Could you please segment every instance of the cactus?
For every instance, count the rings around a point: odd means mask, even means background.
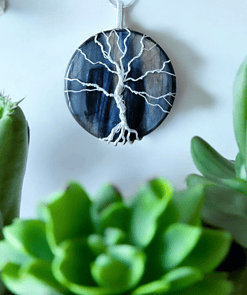
[[[27,123],[24,115],[20,107],[18,106],[19,102],[15,103],[13,102],[7,97],[0,95],[0,198],[0,211],[2,223],[4,225],[10,224],[14,218],[19,216],[19,211],[21,192],[26,163],[28,146],[28,140]]]
[[[11,224],[14,218],[19,217],[20,202],[22,185],[26,162],[27,157],[28,141],[27,123],[24,114],[18,105],[20,102],[14,103],[7,97],[0,94],[0,229],[1,239],[2,237],[2,227]],[[0,289],[0,294],[4,293],[3,286]]]
[[[13,219],[19,216],[20,202],[22,185],[25,169],[27,156],[28,142],[28,126],[24,114],[18,105],[20,101],[16,103],[11,101],[8,97],[0,94],[0,230],[0,238],[2,239],[2,227],[12,223]],[[9,294],[1,282],[0,283],[0,294]]]
[[[25,295],[33,294],[37,295],[46,294],[54,295],[65,294],[102,295],[130,294],[134,295],[163,294],[183,295],[214,294],[226,295],[231,293],[233,289],[232,283],[228,281],[225,273],[214,271],[227,255],[231,242],[231,236],[227,231],[209,229],[201,227],[201,210],[204,199],[203,186],[198,185],[184,192],[174,194],[171,184],[161,177],[143,185],[132,199],[123,199],[120,193],[110,184],[104,184],[93,198],[89,197],[84,188],[77,182],[73,181],[69,183],[65,191],[59,191],[38,205],[38,218],[29,220],[15,219],[11,225],[5,226],[3,230],[4,240],[0,242],[0,262],[0,269],[3,282],[14,294]]]

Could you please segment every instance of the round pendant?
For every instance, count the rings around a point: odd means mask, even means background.
[[[115,29],[99,33],[85,41],[76,51],[69,62],[65,77],[65,96],[70,111],[78,123],[91,134],[103,141],[112,142],[116,145],[120,143],[133,142],[150,133],[160,125],[170,112],[175,98],[176,86],[176,78],[173,67],[169,58],[160,46],[150,38],[140,33],[127,29]]]

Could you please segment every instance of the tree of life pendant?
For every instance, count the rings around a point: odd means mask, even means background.
[[[101,32],[89,38],[78,48],[72,57],[67,68],[65,78],[65,96],[70,111],[77,122],[88,132],[103,141],[123,144],[127,142],[132,143],[136,140],[140,140],[159,126],[169,114],[174,102],[176,89],[176,77],[170,60],[164,51],[157,43],[147,36],[129,29],[122,27]]]

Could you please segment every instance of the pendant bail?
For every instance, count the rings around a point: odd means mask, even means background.
[[[117,3],[117,28],[119,29],[123,29],[123,12],[124,6],[122,1],[118,0]]]

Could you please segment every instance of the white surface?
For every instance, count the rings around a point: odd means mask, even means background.
[[[0,87],[16,101],[26,95],[26,99],[21,105],[25,113],[31,129],[31,139],[27,169],[24,184],[21,211],[21,217],[33,217],[36,213],[35,208],[37,201],[64,187],[68,179],[79,179],[90,193],[94,193],[102,183],[107,181],[117,185],[126,197],[131,196],[143,182],[157,176],[163,176],[172,181],[177,188],[185,188],[184,178],[189,174],[196,172],[190,154],[190,139],[195,135],[200,135],[226,157],[234,159],[237,152],[232,125],[232,85],[237,70],[247,53],[247,1],[243,0],[206,1],[182,0],[171,1],[157,0],[138,0],[134,6],[126,9],[126,21],[129,28],[142,32],[150,36],[162,46],[172,61],[178,78],[178,92],[172,112],[160,127],[140,142],[129,145],[115,147],[101,142],[90,135],[79,126],[68,111],[63,94],[63,78],[68,62],[76,48],[85,40],[95,33],[115,27],[115,11],[106,0],[51,0],[34,1],[9,0],[7,9],[0,19]]]

